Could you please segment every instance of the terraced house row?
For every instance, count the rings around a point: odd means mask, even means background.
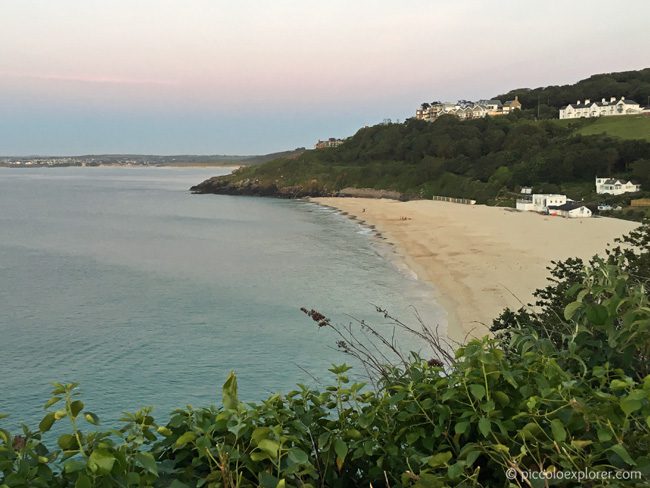
[[[607,116],[650,114],[650,107],[641,107],[639,103],[633,100],[626,100],[625,96],[617,100],[616,97],[612,97],[608,100],[603,97],[600,102],[593,102],[589,99],[585,99],[582,103],[579,99],[575,104],[571,104],[561,107],[559,111],[559,119],[588,118],[593,118]]]
[[[424,103],[416,111],[416,119],[428,121],[433,121],[443,115],[452,115],[462,119],[471,119],[482,118],[488,116],[495,116],[506,115],[515,110],[519,110],[522,106],[517,97],[515,99],[507,101],[503,103],[499,100],[494,99],[490,100],[482,100],[475,102],[464,100],[460,100],[456,103],[448,102],[440,102]]]

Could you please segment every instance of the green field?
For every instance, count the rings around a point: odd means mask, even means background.
[[[641,115],[635,115],[633,116],[616,116],[580,121],[585,124],[576,130],[577,133],[585,135],[605,134],[624,139],[641,139],[650,142],[650,117]],[[577,121],[572,120],[557,121],[563,125],[568,125]]]

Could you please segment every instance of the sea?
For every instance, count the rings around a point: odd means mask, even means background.
[[[402,351],[418,351],[424,358],[431,354],[418,338],[403,333],[374,307],[380,306],[407,324],[418,327],[417,315],[431,328],[444,323],[445,313],[435,301],[432,289],[399,264],[391,247],[369,229],[331,209],[304,201],[220,195],[193,195],[187,189],[207,178],[230,171],[224,168],[116,167],[75,167],[67,168],[0,168],[0,413],[10,414],[0,425],[14,429],[23,422],[36,429],[53,382],[76,382],[86,407],[100,416],[104,425],[115,426],[122,412],[153,405],[155,417],[163,420],[176,408],[219,404],[221,385],[231,370],[237,374],[241,399],[258,402],[273,393],[290,391],[298,383],[315,387],[328,384],[331,364],[349,363],[361,378],[366,372],[336,348],[337,335],[327,327],[320,327],[299,309],[315,309],[342,327],[367,323],[397,342]]]

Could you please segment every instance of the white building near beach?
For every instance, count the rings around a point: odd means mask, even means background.
[[[556,206],[548,206],[548,214],[551,215],[560,216],[566,218],[587,218],[592,216],[592,211],[581,202],[570,201],[562,205]]]
[[[516,204],[516,209],[522,211],[532,211],[546,213],[549,206],[560,206],[566,204],[568,199],[567,199],[566,195],[554,194],[533,194],[529,196],[527,195],[523,198],[517,199]]]
[[[641,191],[641,185],[630,180],[626,180],[607,178],[602,178],[596,177],[595,182],[596,190],[597,194],[607,194],[618,195],[626,193]]]

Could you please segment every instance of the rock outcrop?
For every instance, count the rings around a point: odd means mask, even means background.
[[[332,191],[314,184],[307,186],[298,185],[286,186],[279,186],[275,183],[263,183],[256,179],[232,179],[232,176],[218,176],[207,180],[189,189],[196,194],[221,194],[232,195],[263,196],[281,198],[326,197],[331,196],[374,198],[383,198],[399,200],[406,200],[405,196],[399,192],[386,190],[379,190],[367,188],[345,188],[339,191]]]

